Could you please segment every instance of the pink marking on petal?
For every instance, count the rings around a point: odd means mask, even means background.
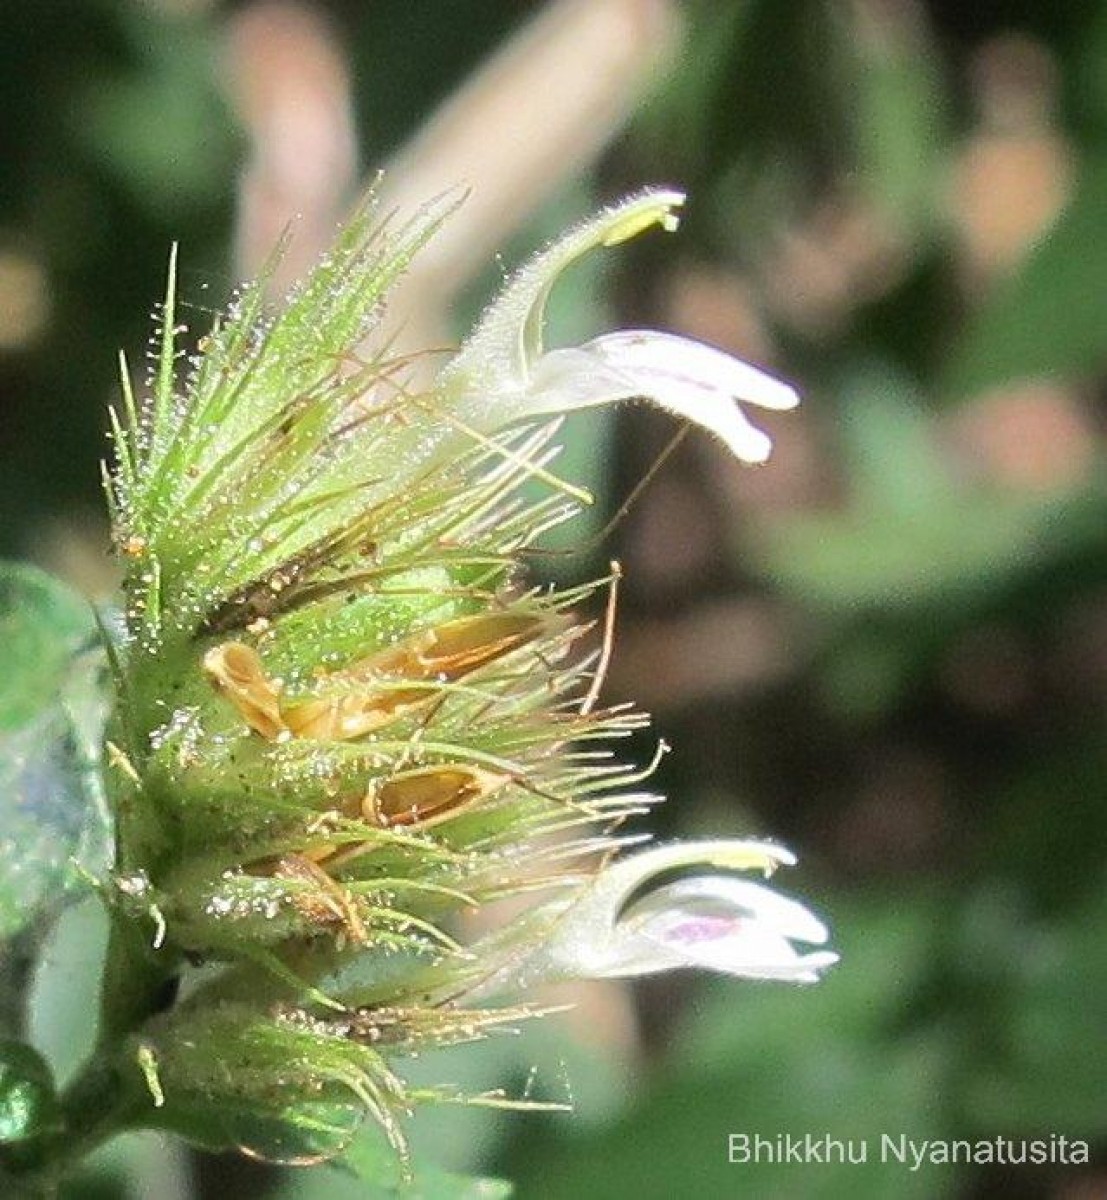
[[[741,930],[743,921],[732,917],[720,917],[702,916],[682,921],[666,929],[664,941],[688,944],[718,940],[732,936]]]

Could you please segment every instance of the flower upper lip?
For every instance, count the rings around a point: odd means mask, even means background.
[[[651,190],[629,198],[567,234],[518,270],[486,312],[478,327],[440,377],[441,388],[452,397],[462,415],[484,428],[497,428],[521,421],[640,397],[715,434],[741,461],[763,463],[771,452],[771,438],[748,421],[737,401],[777,410],[794,408],[799,398],[794,388],[752,365],[718,349],[677,334],[645,330],[614,331],[577,346],[548,350],[542,345],[545,304],[555,282],[565,268],[593,248],[616,244],[656,224],[667,230],[676,229],[684,194],[671,190]]]

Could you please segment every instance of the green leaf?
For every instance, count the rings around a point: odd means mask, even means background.
[[[0,685],[0,936],[8,939],[54,909],[78,878],[73,860],[92,872],[102,867],[108,854],[108,822],[99,771],[100,741],[106,709],[94,617],[89,606],[62,584],[32,567],[0,563],[0,644],[4,645],[5,669]]]
[[[1003,496],[983,493],[954,492],[946,503],[938,503],[909,519],[890,510],[791,518],[776,523],[760,547],[763,567],[776,582],[806,604],[842,611],[881,607],[899,611],[920,605],[944,606],[947,617],[957,618],[957,605],[978,602],[1059,556],[1067,547],[1049,539],[1061,525],[1069,535],[1079,532],[1078,519],[1088,503],[1084,497]]]
[[[321,1102],[316,1104],[300,1101],[280,1114],[260,1112],[244,1106],[237,1111],[221,1104],[220,1124],[231,1145],[242,1149],[252,1157],[273,1163],[299,1164],[329,1159],[346,1147],[362,1123],[364,1113],[350,1105]]]
[[[1107,364],[1107,230],[1102,217],[1107,207],[1107,161],[1087,164],[1066,209],[1052,230],[1035,248],[1014,276],[1000,285],[967,323],[950,357],[943,382],[944,390],[955,396],[969,395],[1014,379],[1060,376],[1070,378],[1096,373]]]
[[[394,1196],[403,1200],[504,1200],[513,1194],[512,1186],[504,1180],[465,1176],[441,1170],[429,1164],[408,1163],[406,1169],[393,1150],[376,1131],[368,1131],[358,1137],[336,1169],[299,1173],[291,1178],[278,1194],[277,1200],[388,1200]]]
[[[986,596],[1099,536],[1103,498],[1094,489],[1046,494],[1006,491],[958,482],[943,461],[934,423],[908,382],[891,371],[869,365],[844,377],[839,390],[849,398],[839,429],[853,495],[846,509],[790,515],[767,524],[758,543],[763,570],[804,603],[846,613],[868,608],[900,609],[930,605],[957,619],[959,606]]]
[[[55,702],[71,658],[88,640],[95,630],[90,608],[80,597],[43,572],[29,566],[6,563],[0,565],[0,635],[4,648],[5,669],[0,682],[0,731],[18,731],[33,721],[43,710]]]
[[[841,64],[836,73],[840,83],[839,100],[852,115],[858,182],[868,199],[901,230],[918,233],[933,223],[943,166],[943,154],[948,138],[946,105],[935,49],[924,20],[915,12],[901,14],[888,10],[877,21],[868,14],[859,18],[843,40]]]
[[[238,1150],[252,1158],[274,1164],[298,1166],[317,1165],[345,1152],[363,1122],[364,1112],[348,1104],[296,1101],[279,1110],[265,1111],[244,1101],[218,1097],[191,1098],[185,1102],[172,1096],[165,1107],[148,1111],[144,1123],[147,1127],[172,1133],[203,1149],[217,1153]]]
[[[235,148],[235,136],[227,121],[226,106],[216,79],[216,49],[212,30],[201,22],[174,20],[166,30],[166,18],[151,10],[138,8],[121,11],[122,31],[130,44],[130,68],[107,85],[92,72],[82,82],[71,111],[74,118],[72,135],[85,150],[145,211],[180,214],[224,196]]]
[[[1094,899],[1060,918],[1046,919],[1016,910],[1009,888],[994,888],[982,897],[990,902],[993,959],[999,961],[988,983],[990,996],[1005,996],[1001,1009],[991,1001],[986,1011],[998,1035],[990,1038],[966,1084],[965,1108],[987,1135],[1015,1128],[1043,1136],[1062,1129],[1068,1137],[1099,1141],[1107,1134],[1107,1113],[1103,1107],[1103,1062],[1088,1049],[1102,1043],[1102,1011],[1087,998],[1101,996],[1107,988],[1107,957],[1103,935],[1107,914],[1102,878],[1089,880]],[[980,945],[966,947],[971,962],[987,961]],[[1027,950],[1012,961],[1008,947],[1021,944]],[[1007,979],[997,972],[1007,969]]]

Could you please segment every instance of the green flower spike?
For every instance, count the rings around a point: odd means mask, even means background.
[[[797,402],[793,389],[719,351],[670,334],[620,331],[571,349],[543,349],[543,305],[560,271],[588,250],[678,222],[679,193],[651,190],[603,212],[525,266],[429,386],[416,386],[407,360],[367,350],[390,286],[449,212],[446,203],[401,226],[364,211],[277,312],[264,303],[265,279],[244,288],[181,369],[172,269],[148,395],[137,403],[124,368],[124,412],[112,418],[116,457],[108,481],[116,546],[125,568],[124,630],[110,638],[118,704],[109,731],[110,791],[117,822],[110,977],[134,982],[106,1002],[104,1044],[125,1046],[113,1067],[135,1086],[135,1120],[282,1160],[325,1157],[342,1149],[367,1113],[402,1151],[404,1114],[436,1093],[408,1089],[399,1064],[403,1054],[468,1038],[537,1010],[474,1006],[477,996],[567,974],[618,976],[692,965],[742,975],[812,980],[834,955],[797,955],[790,941],[823,942],[826,930],[803,908],[736,874],[787,860],[785,851],[742,842],[705,842],[609,861],[629,839],[615,831],[658,799],[634,789],[646,774],[590,747],[642,728],[642,714],[596,703],[607,652],[582,652],[574,609],[599,585],[558,592],[522,583],[518,558],[544,530],[569,518],[586,498],[552,474],[562,415],[577,408],[642,397],[717,434],[741,460],[762,462],[770,447],[736,402],[781,409]],[[545,892],[535,909],[467,948],[460,915],[510,895]]]

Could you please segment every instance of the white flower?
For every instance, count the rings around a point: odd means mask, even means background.
[[[795,944],[824,946],[829,931],[806,907],[763,884],[739,877],[733,872],[756,869],[768,875],[779,865],[796,861],[788,851],[774,844],[739,840],[709,840],[659,847],[628,856],[601,870],[572,900],[544,907],[531,930],[526,954],[503,965],[480,989],[486,992],[568,978],[627,977],[692,967],[740,977],[812,983],[839,958],[831,950],[800,951]]]
[[[762,463],[772,449],[769,437],[750,423],[736,401],[776,410],[790,409],[799,402],[794,389],[757,368],[712,347],[678,335],[652,331],[620,331],[600,336],[578,347],[544,350],[542,336],[546,300],[561,271],[593,247],[614,245],[654,225],[673,231],[679,222],[675,211],[685,200],[680,192],[653,190],[624,200],[563,237],[516,272],[442,376],[441,386],[454,397],[460,410],[480,427],[493,428],[531,417],[549,415],[636,398],[645,399],[716,434],[743,462]]]
[[[803,905],[759,883],[726,875],[711,874],[674,880],[626,907],[607,932],[607,942],[585,947],[585,958],[593,958],[591,974],[609,976],[637,975],[684,967],[699,968],[742,977],[815,983],[819,971],[837,962],[837,955],[826,950],[800,954],[793,942],[821,945],[829,938],[825,926]]]

